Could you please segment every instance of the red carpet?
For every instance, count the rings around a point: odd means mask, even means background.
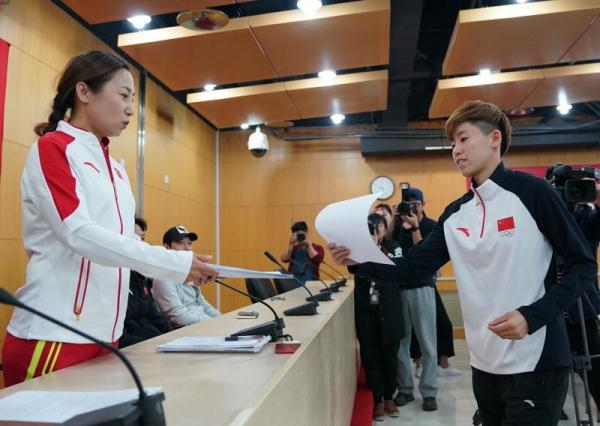
[[[373,395],[366,383],[365,373],[361,365],[358,377],[357,391],[355,397],[352,417],[351,426],[372,426],[373,401]]]

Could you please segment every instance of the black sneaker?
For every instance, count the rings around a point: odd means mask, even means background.
[[[435,397],[424,397],[423,400],[423,405],[422,407],[424,411],[434,411],[438,409],[438,406]]]
[[[398,406],[403,406],[405,405],[409,402],[414,401],[414,397],[412,394],[408,394],[398,393],[394,400],[393,400],[397,407]]]

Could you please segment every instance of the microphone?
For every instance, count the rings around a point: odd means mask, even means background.
[[[215,279],[215,282],[229,289],[246,296],[254,301],[264,305],[273,313],[275,320],[262,324],[241,330],[231,335],[232,336],[242,336],[263,335],[267,335],[271,336],[271,340],[275,341],[283,337],[283,331],[285,327],[284,320],[278,316],[275,310],[268,304],[262,300],[225,283],[219,279]]]
[[[329,286],[322,280],[316,275],[316,271],[310,260],[305,261],[303,265],[300,265],[299,262],[294,261],[293,259],[289,258],[289,260],[293,265],[300,266],[312,266],[313,268],[312,274],[314,278],[322,283],[325,287],[325,288],[321,290],[321,293],[327,293],[331,296],[331,292],[337,292],[339,291],[339,287],[333,288]]]
[[[347,279],[338,271],[326,262],[323,259],[322,263],[332,270],[341,277],[341,280],[338,282],[340,283],[339,286],[345,286],[347,282]],[[324,271],[326,274],[327,275],[335,280],[335,278],[331,275],[327,273]]]
[[[284,315],[290,316],[309,315],[314,315],[318,312],[316,308],[319,304],[317,300],[319,300],[317,296],[316,298],[305,285],[300,281],[296,277],[292,276],[301,286],[303,288],[309,293],[310,297],[306,299],[309,303],[303,304],[293,308],[284,311]],[[270,252],[266,251],[265,250],[264,254],[267,258],[280,267],[280,270],[286,273],[288,272],[285,269]]]
[[[91,341],[101,346],[116,355],[125,365],[132,376],[139,391],[139,400],[133,402],[105,408],[92,413],[99,418],[93,417],[99,424],[141,425],[152,426],[166,426],[162,402],[165,398],[163,391],[152,395],[146,394],[138,375],[131,363],[119,350],[108,344],[96,338],[24,304],[3,288],[0,288],[0,303],[17,307],[30,312]]]
[[[347,280],[343,276],[341,280],[337,281],[335,277],[326,271],[322,269],[319,271],[323,273],[334,280],[335,282],[329,285],[333,292],[335,292],[339,291],[339,288],[346,285]]]

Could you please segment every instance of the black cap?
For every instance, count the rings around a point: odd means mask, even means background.
[[[177,225],[167,230],[163,236],[163,244],[170,244],[173,242],[177,242],[182,240],[183,238],[188,237],[191,241],[195,241],[199,238],[196,233],[190,232],[182,225]]]

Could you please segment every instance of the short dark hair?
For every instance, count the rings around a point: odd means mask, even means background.
[[[145,232],[147,229],[148,228],[146,220],[140,217],[135,216],[135,224],[137,225]]]
[[[294,233],[300,231],[306,232],[308,231],[308,227],[306,223],[307,222],[301,221],[297,221],[299,222],[295,222],[291,227],[291,232]]]
[[[375,209],[381,209],[386,210],[391,216],[392,214],[392,210],[390,206],[388,204],[384,203],[380,203],[375,206]]]

